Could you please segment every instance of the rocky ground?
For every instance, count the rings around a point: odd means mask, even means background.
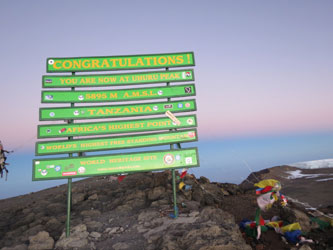
[[[120,183],[105,177],[91,178],[73,183],[73,193],[71,221],[71,235],[67,239],[64,233],[66,217],[66,200],[67,190],[65,185],[18,197],[0,200],[1,215],[0,220],[0,245],[1,249],[107,249],[212,249],[245,249],[333,249],[333,236],[332,229],[320,230],[317,225],[311,224],[306,210],[291,203],[286,209],[276,205],[264,216],[268,218],[274,215],[278,215],[285,220],[292,222],[299,221],[310,238],[314,239],[317,243],[297,247],[284,241],[281,236],[272,231],[263,234],[259,241],[249,238],[239,230],[238,223],[245,218],[253,220],[256,207],[256,197],[253,190],[242,189],[234,184],[211,183],[207,178],[203,177],[197,179],[192,175],[185,176],[186,189],[177,191],[177,201],[179,209],[179,215],[178,219],[173,219],[171,173],[167,171],[159,173],[142,173],[129,175]],[[328,213],[333,212],[326,207]]]

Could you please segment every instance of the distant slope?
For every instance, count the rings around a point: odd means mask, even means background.
[[[293,164],[294,166],[281,166],[274,167],[251,173],[246,180],[241,183],[240,186],[245,189],[254,189],[253,184],[260,180],[273,178],[278,180],[282,183],[282,188],[281,192],[293,199],[304,203],[308,203],[310,207],[316,207],[314,208],[333,206],[332,192],[333,188],[333,167],[322,168],[325,166],[330,166],[333,162],[332,160],[323,160],[321,161],[316,161]],[[296,165],[304,167],[294,167]]]

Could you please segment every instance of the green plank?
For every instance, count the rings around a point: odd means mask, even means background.
[[[159,118],[154,118],[135,120],[124,120],[108,122],[84,123],[58,124],[38,125],[38,138],[53,138],[60,137],[81,136],[124,133],[150,131],[163,130],[183,128],[196,127],[197,123],[196,116],[194,115],[190,115],[186,116],[176,116],[180,122],[180,126],[175,124],[167,117]]]
[[[92,57],[83,57],[61,58],[53,57],[47,59],[47,72],[67,72],[90,71],[120,70],[141,69],[160,68],[173,67],[194,66],[194,52],[181,52],[179,53],[151,54],[141,55],[132,55],[114,56]]]
[[[63,158],[45,159],[37,159],[33,160],[33,174],[32,178],[34,181],[41,180],[73,178],[86,177],[100,175],[107,175],[160,170],[167,169],[172,169],[185,167],[187,168],[199,166],[199,164],[197,148],[188,148],[190,149],[171,150],[144,152],[110,155],[104,155],[84,157]]]
[[[135,100],[158,99],[165,98],[195,96],[195,88],[194,84],[187,84],[185,85],[169,86],[165,87],[143,88],[128,89],[114,90],[103,90],[99,91],[95,90],[91,91],[42,91],[42,103],[69,103],[108,102],[130,101]]]
[[[49,141],[45,142],[36,142],[36,155],[43,155],[82,152],[108,150],[129,148],[153,146],[188,142],[192,142],[197,140],[197,132],[194,128],[190,130],[175,131],[169,132],[157,133],[134,135],[111,137],[95,138],[80,140]]]
[[[156,83],[173,82],[194,81],[194,73],[192,69],[184,69],[186,70],[163,71],[158,71],[150,72],[152,71],[134,73],[122,74],[110,74],[88,75],[55,75],[57,76],[49,75],[44,75],[42,78],[42,84],[44,88],[53,88],[76,87],[93,87],[114,86],[127,85]]]
[[[110,106],[97,106],[81,107],[59,108],[40,108],[40,121],[53,120],[80,119],[96,119],[103,118],[124,117],[135,116],[150,115],[163,114],[168,110],[173,113],[195,111],[196,109],[196,104],[195,100],[191,99],[192,100],[184,100],[168,102],[143,103],[137,104]]]

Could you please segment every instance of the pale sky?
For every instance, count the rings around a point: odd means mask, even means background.
[[[0,61],[1,83],[0,102],[3,111],[0,126],[0,138],[10,149],[25,143],[24,147],[32,148],[38,124],[38,109],[42,106],[40,102],[42,75],[46,75],[46,57],[102,56],[165,53],[189,51],[194,51],[196,65],[194,69],[196,80],[198,109],[199,133],[200,138],[215,138],[322,132],[333,130],[332,102],[333,84],[333,47],[333,2],[300,0],[288,1],[145,1],[28,1],[3,0],[0,3],[0,27],[1,32]]]

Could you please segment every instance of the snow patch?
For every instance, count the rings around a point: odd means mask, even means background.
[[[333,178],[325,178],[327,179],[323,179],[315,180],[318,182],[329,181],[333,180]]]
[[[289,179],[293,179],[304,178],[308,179],[312,178],[316,178],[325,174],[304,174],[300,173],[303,171],[299,170],[295,170],[293,171],[286,171],[287,175],[288,174],[290,175],[286,178]]]
[[[328,168],[333,168],[333,159],[325,159],[321,160],[317,160],[304,162],[301,162],[290,164],[287,165],[291,166],[306,169],[311,169]]]

